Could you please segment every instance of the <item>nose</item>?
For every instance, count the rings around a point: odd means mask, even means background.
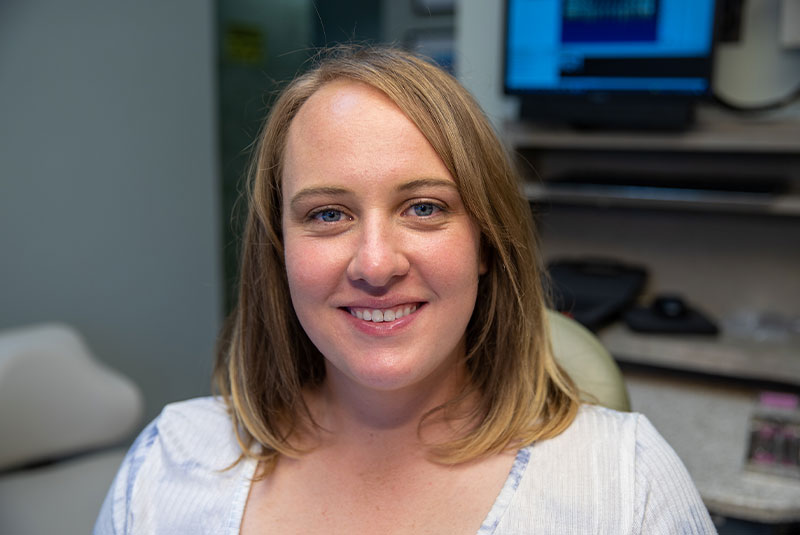
[[[393,278],[402,276],[408,273],[410,266],[409,261],[401,246],[401,238],[398,231],[392,228],[391,222],[376,221],[374,217],[369,220],[364,220],[360,226],[358,233],[357,243],[347,268],[347,275],[351,281],[362,281],[373,287],[383,287],[389,284]]]

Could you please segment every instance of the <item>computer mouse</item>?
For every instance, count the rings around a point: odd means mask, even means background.
[[[689,310],[689,307],[681,297],[676,295],[662,295],[655,298],[651,306],[651,308],[655,313],[664,318],[675,319],[685,317]]]

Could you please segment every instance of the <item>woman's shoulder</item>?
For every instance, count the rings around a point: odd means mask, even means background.
[[[683,464],[669,445],[642,414],[621,412],[593,405],[583,405],[571,426],[558,436],[532,444],[519,452],[528,461],[504,520],[504,530],[497,530],[496,534],[522,532],[530,525],[545,526],[544,532],[558,533],[575,531],[629,533],[715,533],[708,514]]]
[[[594,466],[600,463],[616,465],[617,469],[625,467],[632,471],[636,453],[636,446],[642,432],[649,433],[653,428],[642,414],[621,412],[595,405],[582,405],[575,419],[567,429],[555,437],[534,443],[527,448],[531,454],[531,462],[549,463],[569,459],[571,465],[583,463]]]
[[[608,482],[619,490],[632,489],[642,471],[655,472],[676,465],[683,469],[682,463],[672,448],[653,426],[645,415],[633,412],[622,412],[600,406],[583,404],[575,419],[567,429],[558,436],[528,446],[532,461],[549,464],[569,461],[570,467],[557,468],[558,477],[570,475],[580,479],[589,470],[596,471],[606,467],[618,475]]]
[[[656,429],[644,414],[633,412],[622,412],[600,406],[583,404],[571,426],[560,435],[549,440],[541,442],[539,446],[561,449],[590,458],[593,463],[601,460],[632,471],[652,470],[669,465],[678,465],[683,469],[682,463],[672,448]]]
[[[621,430],[631,427],[635,427],[644,416],[642,414],[634,412],[623,412],[598,405],[588,404],[582,404],[572,426],[567,430],[575,432],[580,431],[583,427],[600,426],[605,428]]]
[[[195,465],[206,466],[215,469],[220,469],[220,464],[227,466],[236,461],[241,454],[241,449],[235,435],[232,422],[226,405],[221,399],[213,397],[204,397],[173,403],[166,405],[154,422],[155,430],[159,438],[161,448],[168,450],[174,458],[190,462]]]
[[[575,419],[569,427],[560,435],[551,440],[559,442],[569,442],[579,446],[586,443],[580,438],[591,436],[592,446],[591,450],[596,451],[598,445],[607,444],[617,449],[621,446],[629,446],[635,444],[639,433],[652,431],[652,426],[643,414],[632,412],[623,412],[596,405],[584,404],[580,408]]]
[[[172,532],[201,533],[220,533],[228,520],[240,518],[247,494],[249,479],[255,468],[255,461],[248,459],[238,463],[242,452],[233,429],[233,424],[223,401],[213,398],[200,398],[167,405],[162,411],[140,434],[130,449],[106,497],[95,527],[95,534]]]

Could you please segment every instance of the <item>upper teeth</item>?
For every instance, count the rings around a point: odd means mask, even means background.
[[[371,309],[349,308],[349,312],[354,316],[365,321],[380,322],[390,322],[408,315],[412,313],[417,309],[417,305],[406,305],[391,309]]]

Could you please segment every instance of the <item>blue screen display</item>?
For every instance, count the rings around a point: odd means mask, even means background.
[[[709,90],[709,69],[714,27],[714,0],[508,0],[507,14],[505,87],[511,93],[538,92],[638,91],[692,94],[703,94]]]

